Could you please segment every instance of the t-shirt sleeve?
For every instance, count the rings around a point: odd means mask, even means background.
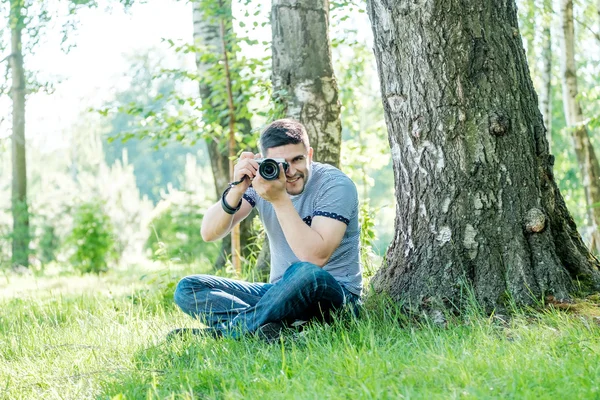
[[[252,187],[251,187],[247,189],[242,198],[248,202],[253,208],[256,206],[257,200],[259,197],[258,195]]]
[[[313,217],[320,216],[324,216],[341,221],[348,225],[351,219],[355,217],[358,209],[358,196],[356,188],[353,182],[348,177],[334,177],[323,185],[315,200]]]

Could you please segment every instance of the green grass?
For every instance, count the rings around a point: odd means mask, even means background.
[[[361,399],[546,398],[600,398],[600,328],[597,321],[598,307],[591,301],[581,306],[579,314],[551,309],[534,314],[517,314],[507,323],[473,313],[440,327],[425,321],[415,322],[377,300],[371,300],[362,319],[335,323],[331,326],[311,325],[302,336],[286,335],[279,343],[267,344],[254,337],[239,341],[198,338],[165,342],[165,336],[172,328],[200,325],[178,311],[169,299],[170,283],[189,273],[190,269],[170,271],[166,274],[150,273],[140,281],[141,271],[113,272],[101,277],[0,277],[0,398],[13,399],[291,399],[357,398]]]

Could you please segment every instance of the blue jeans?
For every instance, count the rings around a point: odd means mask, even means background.
[[[220,330],[227,336],[236,336],[254,332],[261,326],[270,322],[278,322],[291,323],[297,320],[305,321],[315,318],[327,320],[331,318],[331,312],[346,305],[355,308],[359,302],[359,296],[353,294],[339,284],[331,274],[315,265],[307,262],[300,262],[291,265],[280,280],[274,284],[262,283],[252,283],[207,275],[194,275],[183,278],[178,284],[174,296],[176,304],[186,313],[200,320],[210,327]]]

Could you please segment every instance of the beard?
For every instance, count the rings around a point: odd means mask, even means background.
[[[286,191],[287,191],[289,195],[299,195],[303,193],[306,187],[306,185],[310,176],[310,167],[306,172],[306,174],[302,172],[297,172],[294,176],[290,178],[286,177]],[[298,179],[292,183],[287,182],[290,179]],[[299,188],[295,187],[300,184],[301,181],[303,187]],[[292,185],[292,188],[288,188],[287,185]]]

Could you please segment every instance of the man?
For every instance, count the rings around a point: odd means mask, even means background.
[[[354,306],[359,302],[362,289],[362,270],[359,257],[358,195],[354,183],[336,167],[312,161],[313,153],[305,127],[297,121],[282,119],[272,123],[261,133],[260,144],[262,154],[242,153],[234,169],[234,181],[224,193],[222,199],[207,210],[202,223],[201,233],[204,241],[215,241],[227,235],[233,227],[249,215],[253,207],[257,208],[268,235],[271,253],[270,283],[251,283],[206,275],[196,275],[185,277],[179,282],[174,295],[176,303],[184,312],[199,319],[210,327],[206,330],[191,330],[194,333],[208,333],[217,336],[238,337],[248,333],[261,332],[267,336],[277,335],[284,323],[327,317],[331,311],[347,305]],[[279,176],[267,181],[259,172],[259,160],[263,155],[267,158],[283,159],[288,164],[279,163]],[[171,333],[176,335],[191,331],[179,328]]]

